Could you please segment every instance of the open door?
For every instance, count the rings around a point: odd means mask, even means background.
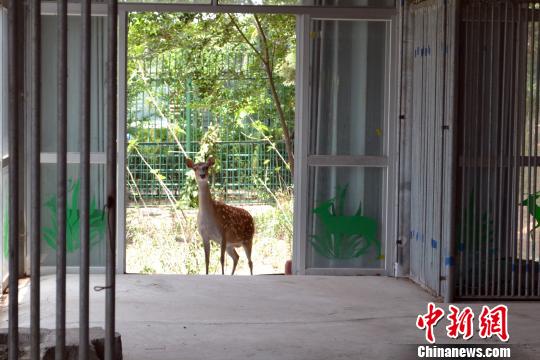
[[[357,19],[327,19],[306,17],[299,21],[299,40],[303,39],[303,46],[299,46],[299,81],[304,90],[298,99],[301,107],[297,128],[300,133],[296,143],[298,171],[295,184],[296,204],[296,273],[312,274],[358,275],[363,274],[388,274],[392,264],[393,252],[389,240],[395,226],[392,202],[394,201],[395,165],[394,151],[396,124],[390,122],[392,115],[391,102],[393,82],[392,19],[363,20]]]

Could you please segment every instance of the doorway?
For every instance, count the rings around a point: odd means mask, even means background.
[[[393,11],[368,11],[358,8],[358,13],[344,14],[338,10],[324,17],[294,12],[296,20],[296,50],[293,111],[294,115],[294,176],[291,171],[294,197],[291,202],[292,230],[291,240],[293,273],[345,275],[362,274],[393,274],[394,249],[389,239],[395,232],[395,219],[397,171],[397,126],[389,120],[395,117],[396,81],[395,24]],[[121,152],[125,152],[124,163],[119,165],[119,179],[126,179],[119,190],[119,200],[127,202],[138,197],[130,193],[138,182],[129,166],[130,138],[120,139]],[[129,224],[120,220],[130,218],[119,209],[119,243],[119,271],[126,272],[129,243]],[[125,88],[126,97],[121,93],[121,122],[129,118],[129,88]],[[166,175],[144,164],[156,181]],[[177,105],[169,103],[167,110],[185,115],[187,108],[178,109]],[[121,23],[127,40],[129,20],[127,13]],[[195,92],[185,92],[189,85],[184,85],[182,96],[193,101]],[[211,121],[202,120],[198,124],[207,132]],[[276,273],[282,273],[279,263],[284,264],[287,259],[285,255],[274,269]],[[186,147],[175,151],[177,158],[185,156]],[[129,49],[125,45],[120,54],[129,59]],[[128,123],[121,123],[119,128],[129,134]],[[160,193],[170,205],[170,192]],[[189,150],[194,154],[201,147],[196,145]],[[195,246],[200,246],[200,240],[195,232]],[[125,87],[129,79],[125,77],[121,81]],[[172,191],[175,200],[181,193]],[[211,13],[203,16],[213,18],[217,14]],[[341,231],[335,229],[344,226],[347,230]],[[186,142],[188,134],[186,130],[183,135]],[[226,201],[235,202],[231,195]],[[123,64],[128,69],[129,60]],[[191,131],[191,140],[196,139]],[[201,247],[198,256],[203,254]]]

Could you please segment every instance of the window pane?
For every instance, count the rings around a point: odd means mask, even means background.
[[[43,128],[52,131],[42,131],[42,152],[56,152],[57,138],[57,53],[58,49],[57,34],[57,16],[44,16],[42,21],[43,47],[42,64],[43,68],[42,95],[42,102],[51,106],[42,106],[42,114]],[[91,84],[91,152],[103,152],[105,144],[105,94],[104,96],[107,52],[106,29],[105,17],[92,17],[92,51]],[[68,152],[79,152],[80,92],[80,86],[82,78],[81,69],[80,41],[81,37],[80,26],[81,26],[80,17],[71,15],[68,19],[68,108]]]
[[[8,106],[8,53],[7,49],[8,43],[7,35],[8,31],[7,10],[3,8],[0,8],[0,109],[1,125],[0,133],[1,131],[0,144],[1,142],[0,150],[2,158],[8,155],[8,120],[7,122]]]
[[[320,155],[364,155],[381,156],[385,155],[384,146],[387,130],[385,124],[385,81],[388,71],[385,60],[386,56],[387,22],[318,20],[312,22],[312,59],[311,63],[313,87],[312,91],[313,105],[311,109],[311,136],[310,153]]]
[[[3,288],[3,282],[8,275],[9,271],[8,261],[9,263],[9,218],[8,214],[9,206],[9,171],[8,167],[1,168],[1,180],[0,178],[1,189],[0,193],[1,197],[0,201],[1,201],[0,217],[2,230],[1,234],[2,242],[2,254],[0,263],[1,265],[1,279],[0,288],[4,289]]]
[[[340,7],[362,7],[385,8],[393,8],[395,5],[395,0],[323,0],[252,0],[217,0],[221,4],[230,4],[253,5],[287,5],[291,6],[295,5],[300,6],[326,6],[333,7],[331,6]]]
[[[41,208],[42,254],[41,260],[43,266],[56,266],[57,232],[57,164],[42,164],[42,204]],[[97,164],[92,164],[90,178],[90,266],[105,266],[105,244],[106,216],[104,211],[105,197],[105,165]],[[79,164],[68,164],[68,173],[66,219],[66,234],[67,266],[78,266],[80,258],[80,227],[79,210],[80,189]]]
[[[125,3],[130,3],[128,2],[137,3],[166,3],[173,4],[171,3],[190,4],[211,4],[211,0],[119,0],[120,3],[124,2]]]
[[[326,167],[312,167],[309,171],[311,198],[308,205],[307,258],[307,268],[384,268],[384,235],[385,218],[383,202],[383,175],[385,170],[378,168]]]

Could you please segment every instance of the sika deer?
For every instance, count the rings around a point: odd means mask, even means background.
[[[224,275],[224,254],[226,250],[233,260],[232,276],[234,274],[239,258],[239,256],[234,248],[242,246],[246,254],[251,274],[253,276],[253,265],[251,259],[252,244],[254,233],[254,224],[252,216],[246,210],[239,208],[230,206],[212,199],[208,182],[208,172],[214,163],[214,159],[210,157],[207,162],[203,162],[194,164],[190,158],[186,160],[187,167],[194,170],[196,179],[198,186],[199,208],[198,217],[198,230],[203,240],[205,255],[206,275],[209,271],[210,239],[221,245],[221,254],[220,258],[222,271]]]

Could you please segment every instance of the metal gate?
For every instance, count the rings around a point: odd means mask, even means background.
[[[461,15],[461,46],[459,116],[460,123],[457,147],[458,159],[458,187],[456,233],[458,261],[457,294],[460,298],[540,298],[539,256],[540,250],[540,207],[537,200],[540,196],[539,165],[540,85],[540,1],[522,2],[502,0],[498,1],[469,1],[463,4]]]
[[[66,359],[66,227],[68,112],[68,54],[77,49],[81,51],[80,83],[77,89],[69,90],[80,94],[80,112],[75,120],[80,124],[80,197],[79,208],[80,228],[79,359],[89,359],[89,334],[90,210],[91,206],[90,186],[91,100],[91,78],[92,62],[91,31],[91,0],[81,0],[78,5],[81,27],[80,49],[68,46],[68,0],[59,0],[56,5],[58,53],[54,60],[58,70],[56,82],[43,83],[44,88],[57,94],[57,106],[56,129],[42,128],[42,110],[55,106],[53,102],[42,102],[42,78],[47,68],[42,66],[42,2],[38,0],[8,0],[7,4],[8,30],[8,90],[9,208],[6,215],[9,220],[9,329],[8,342],[9,360],[19,359],[19,323],[18,282],[24,260],[23,235],[28,227],[29,256],[31,279],[30,310],[30,359],[40,359],[40,309],[41,209],[42,177],[40,159],[42,134],[57,131],[57,200],[54,205],[58,208],[56,263],[56,338],[55,359]],[[107,96],[106,185],[106,282],[102,289],[106,291],[104,358],[109,359],[116,358],[114,345],[115,311],[115,265],[116,243],[115,239],[116,177],[117,72],[118,0],[108,0],[107,57],[106,92]],[[29,163],[28,167],[23,167],[27,158]],[[25,178],[29,184],[25,188]]]
[[[412,75],[410,90],[410,114],[405,120],[410,128],[410,154],[400,154],[402,158],[410,156],[411,165],[410,174],[411,187],[410,194],[410,278],[429,289],[437,295],[446,295],[446,275],[448,267],[453,265],[453,259],[448,254],[447,244],[451,235],[451,186],[452,156],[451,149],[453,109],[453,72],[455,1],[426,1],[410,7],[409,19],[410,25],[409,30],[412,47],[412,55],[412,68],[408,70]]]

